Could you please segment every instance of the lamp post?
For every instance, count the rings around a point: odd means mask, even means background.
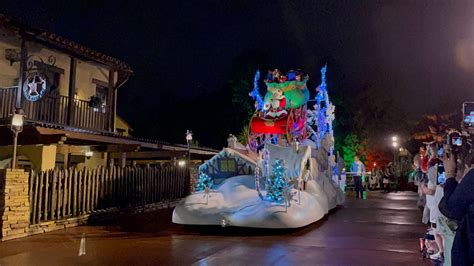
[[[403,170],[404,170],[403,166],[405,161],[405,158],[404,158],[406,155],[407,151],[404,147],[400,147],[399,152],[399,160],[400,158],[399,167],[399,172],[401,177],[403,174]]]
[[[395,171],[395,175],[396,177],[397,164],[397,157],[396,159],[397,148],[399,147],[399,143],[398,140],[399,140],[397,136],[392,136],[391,141],[392,139],[393,155],[393,170]]]
[[[396,150],[399,145],[398,141],[398,137],[396,136],[392,136],[392,146],[394,150],[394,155],[393,164],[397,163],[396,162]]]
[[[190,149],[193,138],[193,134],[192,131],[188,130],[187,130],[186,134],[186,138],[188,150],[188,166],[190,166],[191,162],[191,156]]]
[[[399,138],[396,136],[392,136],[391,141],[392,139],[392,144],[394,157],[393,162],[393,167],[395,179],[396,181],[397,189],[398,191],[399,185],[398,179],[401,175],[401,171],[400,166],[401,168],[401,163],[397,161],[397,152],[398,152],[404,149],[401,146],[399,149],[400,144],[399,143]],[[398,174],[397,172],[398,170]]]
[[[393,163],[395,166],[396,162],[396,155],[397,147],[399,146],[398,142],[394,141],[393,143],[392,141],[393,153]]]
[[[12,169],[16,169],[17,165],[17,144],[18,134],[23,130],[24,118],[23,114],[19,113],[15,113],[12,117],[11,128],[14,134],[13,153],[12,165]]]

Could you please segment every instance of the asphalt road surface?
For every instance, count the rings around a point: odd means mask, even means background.
[[[366,265],[430,265],[429,261],[424,261],[419,252],[419,238],[427,228],[421,224],[421,213],[416,207],[416,193],[408,192],[390,193],[368,192],[367,199],[357,200],[349,193],[345,204],[332,212],[322,220],[307,227],[295,230],[269,230],[211,226],[189,226],[175,225],[170,222],[172,210],[120,217],[103,225],[82,226],[0,243],[0,265],[190,265]],[[78,257],[82,235],[85,235],[85,255]]]

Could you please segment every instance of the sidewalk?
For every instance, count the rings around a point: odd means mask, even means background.
[[[345,264],[358,265],[421,265],[425,263],[431,265],[428,261],[423,261],[419,252],[418,238],[423,234],[425,227],[421,223],[421,213],[416,207],[416,193],[406,192],[392,193],[368,192],[366,200],[355,200],[349,193],[346,204],[333,212],[323,220],[302,229],[294,230],[275,230],[189,226],[184,226],[171,224],[171,210],[118,218],[112,225],[83,226],[0,243],[0,265],[167,265],[189,265],[193,264],[216,265],[337,265]],[[86,235],[86,256],[78,256],[82,233]]]

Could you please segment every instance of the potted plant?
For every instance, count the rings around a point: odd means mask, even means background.
[[[89,107],[94,108],[101,108],[103,105],[103,100],[99,97],[95,96],[91,96],[89,100]]]

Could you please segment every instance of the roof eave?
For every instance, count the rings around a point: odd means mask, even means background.
[[[40,29],[34,28],[28,25],[12,19],[0,13],[0,23],[11,27],[27,35],[28,37],[40,42],[47,44],[71,54],[91,60],[107,66],[112,67],[119,71],[133,75],[133,70],[129,65],[122,61],[111,56],[106,55],[97,51],[53,33],[48,32]]]

